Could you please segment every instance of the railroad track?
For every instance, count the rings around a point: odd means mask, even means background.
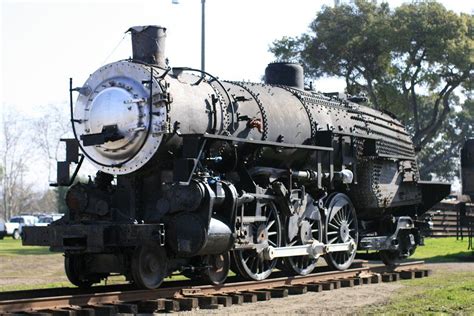
[[[0,315],[11,315],[19,312],[40,315],[115,315],[119,313],[133,314],[142,313],[153,313],[157,311],[176,311],[191,310],[197,308],[218,308],[235,304],[249,303],[277,297],[283,297],[294,294],[301,294],[311,291],[317,292],[345,287],[350,287],[374,283],[396,281],[400,279],[418,278],[428,276],[431,270],[425,270],[423,261],[403,263],[393,269],[384,265],[363,266],[353,267],[344,271],[331,271],[315,273],[306,276],[276,277],[256,282],[246,281],[236,282],[231,277],[230,282],[220,286],[203,285],[182,281],[168,282],[161,288],[154,290],[137,290],[129,286],[115,286],[97,287],[88,292],[84,292],[79,289],[57,289],[8,292],[0,293]]]

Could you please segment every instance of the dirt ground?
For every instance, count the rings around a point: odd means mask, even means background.
[[[393,292],[403,287],[400,283],[383,283],[353,288],[343,288],[331,291],[324,291],[319,293],[309,292],[307,294],[290,296],[285,298],[272,299],[266,302],[259,302],[249,305],[234,306],[217,310],[201,310],[179,313],[183,315],[205,315],[209,314],[228,315],[290,315],[294,314],[303,315],[341,315],[357,313],[359,308],[374,304],[382,304],[391,296]]]
[[[66,282],[68,278],[64,275],[63,260],[63,256],[60,254],[54,254],[52,255],[43,255],[39,256],[35,255],[11,256],[0,256],[0,289],[9,287],[14,285],[19,286],[26,286],[43,284],[48,283]]]

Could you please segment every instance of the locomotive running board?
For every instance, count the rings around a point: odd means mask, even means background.
[[[270,246],[263,250],[263,255],[266,260],[272,260],[276,258],[298,256],[309,256],[313,258],[317,258],[322,255],[330,252],[351,251],[351,252],[355,249],[356,245],[353,241],[351,241],[344,243],[332,244],[326,245],[317,241],[315,241],[310,244],[306,245],[295,246],[287,247],[277,247],[277,248]]]

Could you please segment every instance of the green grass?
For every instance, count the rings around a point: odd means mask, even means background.
[[[474,252],[467,249],[467,239],[461,241],[454,238],[430,238],[425,240],[426,246],[417,248],[416,254],[410,258],[424,260],[429,263],[433,263],[436,273],[431,277],[419,279],[400,281],[404,286],[386,305],[367,308],[362,310],[361,314],[406,315],[474,315],[474,271],[465,272],[470,268],[461,269],[464,271],[457,271],[452,268],[436,269],[437,264],[457,262],[465,262],[470,265],[474,260]]]
[[[49,247],[26,246],[22,246],[21,240],[15,240],[11,238],[7,237],[0,241],[0,256],[6,256],[29,255],[45,255],[56,254],[49,251]]]
[[[425,238],[425,246],[419,246],[414,255],[410,257],[411,259],[422,260],[433,263],[438,262],[445,262],[468,261],[473,259],[474,252],[468,249],[467,237],[462,241],[458,240],[454,237],[447,237],[445,238]]]
[[[45,289],[63,287],[74,287],[71,283],[67,282],[50,282],[52,283],[36,284],[33,285],[29,284],[20,284],[4,285],[0,286],[0,292],[13,291],[33,290],[34,289]]]
[[[440,273],[428,278],[418,279],[407,281],[400,281],[407,286],[397,293],[397,294],[387,305],[365,309],[362,314],[410,315],[429,314],[427,315],[438,314],[459,314],[470,315],[474,314],[474,272],[453,272],[449,273]]]

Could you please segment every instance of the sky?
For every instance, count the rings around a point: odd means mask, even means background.
[[[67,108],[69,77],[74,79],[74,86],[81,86],[90,74],[102,65],[131,56],[130,36],[123,33],[131,26],[152,24],[167,27],[166,55],[173,67],[186,66],[200,69],[201,0],[173,0],[148,0],[28,0],[0,0],[1,33],[1,47],[0,106],[12,108],[29,116],[41,116],[39,108],[52,104],[65,104],[65,112]],[[309,25],[323,5],[332,6],[335,1],[297,0],[206,0],[206,71],[222,79],[260,81],[266,65],[275,59],[268,51],[271,42],[284,36],[297,36],[307,31]],[[344,91],[344,81],[332,78],[324,78],[315,82],[315,88],[321,92]],[[471,1],[457,0],[442,0],[443,5],[452,11],[473,13],[474,5]],[[402,0],[388,1],[392,8],[401,5]]]
[[[32,115],[38,106],[66,102],[68,98],[68,80],[71,76],[79,87],[95,69],[107,63],[131,56],[130,35],[123,34],[130,26],[155,24],[167,27],[166,56],[170,59],[170,66],[185,66],[200,68],[201,0],[178,0],[176,5],[172,0],[67,0],[45,1],[1,0],[1,101],[2,106],[13,106]],[[334,1],[296,0],[291,1],[275,0],[206,0],[206,70],[222,79],[260,81],[266,65],[275,59],[267,50],[273,41],[284,36],[296,36],[308,30],[309,25],[323,5],[333,5]],[[327,78],[316,82],[316,89],[323,91],[341,91],[345,88],[342,81]],[[472,12],[473,8],[469,1],[444,1],[443,4],[449,9],[459,12]],[[388,1],[393,8],[403,1]]]

